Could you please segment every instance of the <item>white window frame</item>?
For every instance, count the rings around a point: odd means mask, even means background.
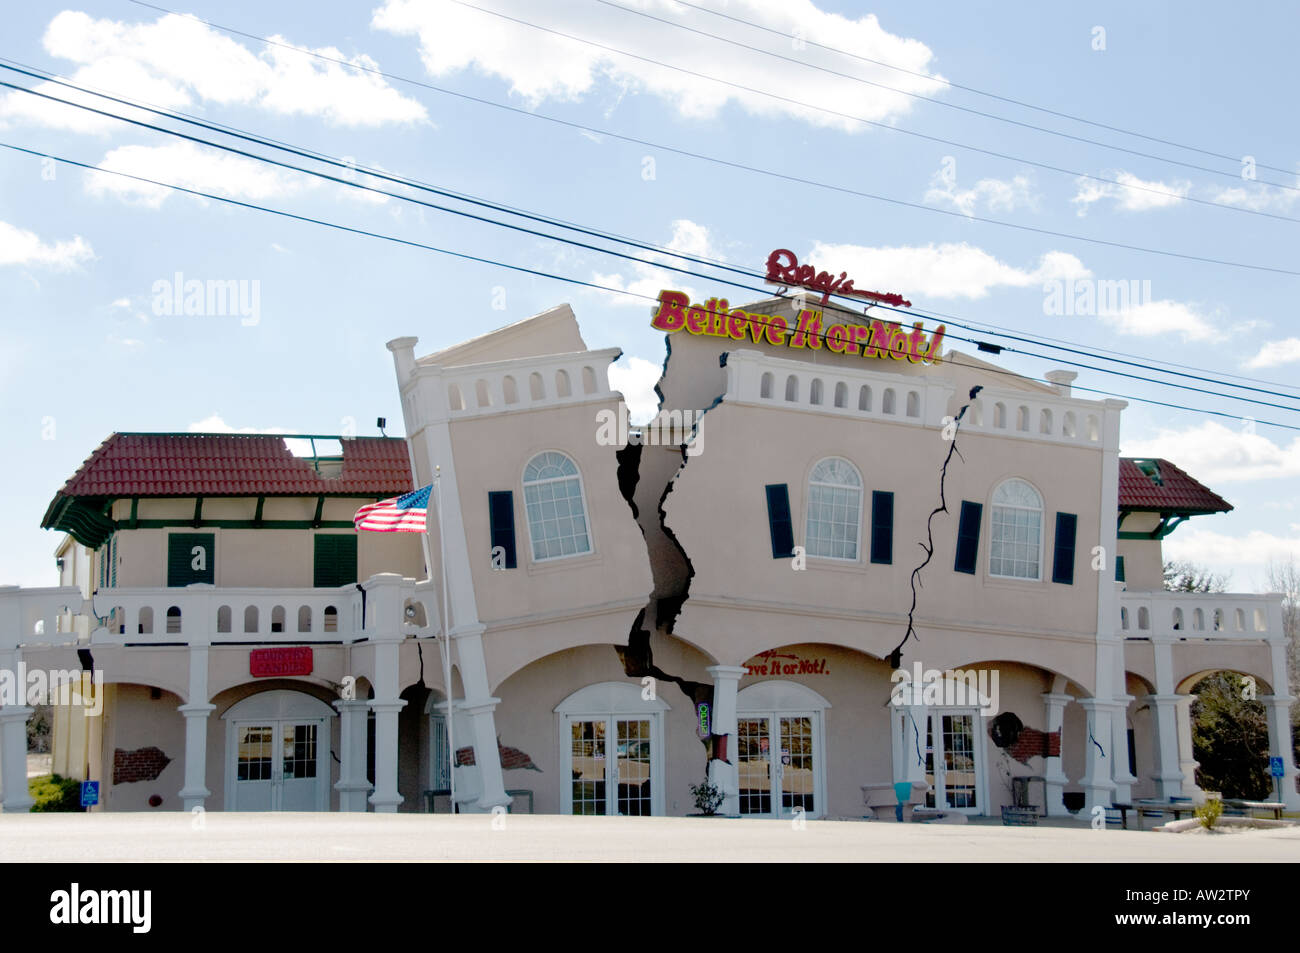
[[[286,723],[317,725],[316,811],[328,813],[334,773],[330,752],[333,748],[332,720],[338,714],[327,704],[309,693],[287,689],[258,692],[243,699],[232,706],[221,717],[226,723],[226,749],[224,759],[225,776],[223,810],[236,811],[236,785],[239,727],[250,724],[258,725]],[[273,745],[279,743],[278,737],[273,736]]]
[[[749,686],[737,693],[736,710],[738,719],[770,717],[769,732],[773,743],[778,743],[779,721],[782,717],[810,716],[812,723],[814,790],[814,810],[805,814],[806,818],[813,819],[825,816],[827,793],[826,772],[825,713],[832,706],[825,698],[812,689],[798,683],[777,679],[766,679]],[[779,797],[773,788],[772,800],[773,814],[748,814],[743,816],[758,818],[790,818],[792,813],[782,811]],[[779,755],[779,745],[771,753],[772,785],[776,784],[775,768]]]
[[[560,797],[560,814],[571,815],[573,811],[572,756],[571,724],[575,721],[605,720],[612,723],[620,719],[648,719],[651,723],[651,816],[663,816],[665,812],[665,789],[664,713],[671,710],[669,705],[659,697],[644,699],[640,682],[597,682],[572,693],[555,708],[557,731]],[[609,746],[616,743],[616,731],[611,735],[607,727],[607,760],[610,755]]]
[[[1046,505],[1044,495],[1034,484],[1022,477],[1009,477],[1000,481],[994,486],[989,498],[988,542],[988,574],[990,578],[1026,582],[1041,582],[1043,578],[1044,545]],[[1026,512],[1037,512],[1039,516],[1038,549],[1037,558],[1037,576],[1029,576],[1007,575],[993,571],[993,547],[996,540],[996,527],[995,512],[998,508]],[[994,502],[999,489],[1010,482],[1020,482],[1031,488],[1037,494],[1040,504],[1037,509],[1010,504],[1000,504]]]
[[[829,560],[844,563],[858,563],[862,562],[863,510],[865,494],[865,483],[861,470],[845,456],[830,455],[821,458],[814,463],[805,482],[804,519],[804,544],[806,553],[810,558]],[[812,552],[810,535],[812,510],[813,503],[812,498],[814,486],[841,490],[853,488],[840,484],[825,483],[813,480],[813,475],[819,465],[832,460],[837,460],[848,466],[858,478],[856,535],[853,555],[848,557],[821,554]]]
[[[524,520],[528,528],[528,552],[530,562],[538,564],[555,562],[559,560],[590,556],[595,553],[594,527],[585,494],[585,482],[582,477],[581,468],[575,458],[565,451],[551,448],[540,450],[529,455],[521,471],[521,501],[523,505]],[[529,486],[539,486],[543,484],[562,482],[577,478],[584,522],[586,526],[587,549],[583,551],[546,557],[537,557],[532,522],[528,509],[528,499],[527,490]],[[569,460],[576,472],[574,476],[555,477],[543,480],[527,481],[525,478],[528,468],[536,458],[547,453],[557,453]]]
[[[924,709],[936,744],[929,746],[934,752],[934,763],[937,767],[943,754],[942,741],[942,719],[944,715],[955,716],[970,716],[972,720],[972,751],[975,763],[975,785],[976,807],[945,807],[940,801],[946,802],[946,785],[941,789],[939,782],[940,775],[936,770],[934,788],[935,809],[965,814],[971,816],[988,815],[989,799],[987,772],[986,720],[978,707],[933,707]]]

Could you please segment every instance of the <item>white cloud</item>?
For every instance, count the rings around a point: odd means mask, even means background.
[[[972,216],[981,203],[990,211],[1012,211],[1019,207],[1036,207],[1037,199],[1032,191],[1029,177],[1016,175],[1011,181],[988,178],[979,180],[969,189],[963,190],[958,188],[954,178],[944,176],[942,169],[932,177],[930,187],[923,198],[925,202],[938,205],[949,204],[966,216]]]
[[[632,265],[633,276],[628,277],[615,273],[593,273],[592,281],[598,284],[621,289],[653,299],[657,298],[661,290],[669,288],[694,296],[693,290],[683,282],[683,274],[638,261]],[[673,234],[666,247],[674,251],[698,257],[720,259],[721,255],[712,247],[707,227],[686,219],[673,221]],[[602,293],[612,303],[644,308],[647,302],[627,294],[610,293]],[[678,267],[690,268],[691,264],[656,252],[644,252],[645,257],[654,261],[669,262]]]
[[[127,308],[131,307],[131,302],[129,298],[124,297],[116,299],[111,303],[110,307],[117,308]]]
[[[1244,365],[1249,368],[1267,368],[1300,361],[1300,338],[1291,337],[1282,340],[1265,344],[1256,355],[1248,360]]]
[[[1296,175],[1286,188],[1255,182],[1246,185],[1227,187],[1213,187],[1208,190],[1207,197],[1215,202],[1258,211],[1262,210],[1289,211],[1300,198],[1300,175]]]
[[[58,270],[70,269],[94,257],[94,252],[88,242],[78,235],[69,240],[46,243],[37,234],[0,221],[0,265],[29,265],[46,267]]]
[[[658,411],[659,398],[654,389],[662,374],[661,366],[645,359],[626,355],[609,367],[610,386],[623,394],[623,398],[629,409],[630,423],[641,424],[649,422]]]
[[[443,0],[388,0],[373,14],[372,27],[417,38],[425,68],[435,77],[471,69],[505,80],[513,93],[534,105],[548,99],[576,101],[595,92],[599,80],[609,80],[608,89],[643,91],[664,99],[687,118],[709,118],[731,102],[758,116],[792,117],[817,125],[859,131],[866,127],[801,104],[823,104],[839,112],[881,121],[907,113],[914,103],[910,97],[762,55],[645,18],[610,9],[597,10],[582,0],[538,4],[529,0],[498,0],[491,7],[501,13],[653,60],[727,80],[735,84],[779,93],[793,102],[783,102],[538,30]],[[728,13],[773,29],[926,74],[934,56],[925,43],[886,32],[873,14],[854,19],[821,10],[809,0],[731,0]],[[819,49],[816,62],[830,69],[915,93],[932,95],[945,89],[947,82],[937,75],[913,76]],[[662,0],[642,0],[636,5],[655,16],[714,34],[736,35],[718,18]],[[777,38],[770,47],[783,55],[798,57]]]
[[[246,427],[236,428],[225,422],[219,413],[215,412],[206,418],[189,424],[188,431],[192,433],[285,434],[295,432],[288,429],[279,427]]]
[[[1078,206],[1078,216],[1084,216],[1091,205],[1104,199],[1113,199],[1119,208],[1128,211],[1145,211],[1177,204],[1191,190],[1191,183],[1186,181],[1165,182],[1143,180],[1128,172],[1120,171],[1107,174],[1109,178],[1114,178],[1118,184],[1082,177],[1078,179],[1076,195],[1071,201]]]
[[[272,45],[256,54],[235,40],[188,17],[168,14],[149,24],[93,18],[84,12],[64,11],[53,17],[44,36],[44,48],[52,56],[79,64],[71,77],[71,82],[169,109],[201,104],[254,106],[278,115],[307,115],[345,126],[370,126],[426,120],[428,114],[420,103],[395,91],[382,77]],[[13,91],[0,100],[0,119],[33,121],[65,130],[100,134],[124,127],[117,121]],[[147,114],[49,84],[36,87],[64,99],[83,101],[99,108],[139,117]],[[366,55],[349,57],[331,46],[312,51],[324,56],[372,69],[378,65]],[[276,35],[271,40],[295,45]]]
[[[1179,334],[1186,341],[1211,340],[1222,333],[1212,320],[1196,312],[1187,304],[1170,300],[1158,300],[1135,305],[1118,312],[1101,312],[1099,318],[1113,326],[1118,333],[1133,336],[1152,337]]]
[[[1246,428],[1233,429],[1215,421],[1207,421],[1199,425],[1185,430],[1162,429],[1155,437],[1123,444],[1122,450],[1125,456],[1160,457],[1170,460],[1197,480],[1212,486],[1217,483],[1247,482],[1300,476],[1300,436],[1285,445],[1276,444],[1263,435]]]
[[[1056,250],[1043,254],[1036,268],[1018,268],[1000,261],[982,249],[963,243],[919,246],[875,247],[815,242],[807,260],[833,273],[847,271],[857,288],[935,298],[983,298],[995,287],[1033,287],[1046,281],[1088,278],[1092,274],[1077,257]]]
[[[1265,568],[1270,561],[1281,561],[1293,555],[1300,556],[1300,532],[1295,532],[1289,537],[1256,530],[1241,536],[1232,536],[1191,526],[1174,533],[1163,542],[1163,551],[1166,559],[1185,560],[1211,567],[1224,566]]]
[[[163,187],[108,173],[120,172],[243,200],[263,200],[287,195],[312,187],[319,181],[271,167],[254,160],[206,149],[192,143],[174,143],[158,146],[133,145],[120,147],[109,152],[97,167],[108,172],[88,172],[85,182],[86,191],[95,195],[112,195],[157,208],[173,191]]]

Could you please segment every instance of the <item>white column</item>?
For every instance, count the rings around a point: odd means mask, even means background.
[[[1145,698],[1151,707],[1156,768],[1154,778],[1158,798],[1183,797],[1183,777],[1178,740],[1178,704],[1186,697],[1172,694],[1150,694]]]
[[[1111,703],[1107,700],[1087,698],[1078,701],[1086,714],[1086,729],[1083,741],[1085,754],[1085,772],[1081,782],[1085,792],[1085,807],[1079,816],[1090,821],[1093,808],[1097,806],[1107,807],[1112,803],[1115,784],[1112,778],[1111,765],[1115,752],[1109,743],[1111,735]]]
[[[1130,749],[1128,733],[1128,707],[1135,697],[1119,693],[1112,704],[1112,747],[1115,753],[1112,768],[1112,778],[1115,782],[1114,803],[1131,803],[1132,795],[1132,786],[1140,780],[1133,775],[1129,768],[1130,758]]]
[[[377,812],[394,813],[403,800],[398,790],[399,742],[399,714],[407,702],[400,698],[400,649],[405,637],[402,631],[403,609],[403,577],[393,573],[382,573],[370,577],[364,585],[367,597],[365,631],[373,647],[374,676],[372,683],[374,696],[368,703],[375,715],[374,790],[368,800]]]
[[[713,701],[710,716],[710,730],[713,735],[726,736],[727,740],[726,761],[716,758],[708,763],[709,780],[723,792],[724,798],[719,808],[720,814],[739,815],[738,740],[738,727],[737,708],[738,682],[748,672],[744,666],[715,665],[705,669],[713,678]]]
[[[367,748],[367,725],[369,704],[366,700],[340,699],[332,703],[340,715],[340,776],[333,788],[339,793],[339,809],[343,812],[366,812],[366,799],[372,788],[366,776]]]
[[[1297,767],[1293,755],[1292,734],[1289,711],[1293,699],[1285,695],[1273,695],[1259,698],[1265,704],[1268,723],[1270,757],[1282,757],[1283,777],[1275,780],[1275,787],[1280,787],[1279,794],[1288,811],[1300,810],[1300,793],[1296,789]]]
[[[1055,757],[1045,757],[1044,775],[1046,788],[1046,811],[1049,816],[1070,816],[1063,802],[1064,787],[1069,781],[1063,770],[1061,755]],[[1053,732],[1060,732],[1062,753],[1064,750],[1063,718],[1065,707],[1074,699],[1069,694],[1048,692],[1042,694],[1044,705],[1046,730],[1049,734]]]
[[[191,811],[195,808],[203,808],[205,800],[212,793],[206,788],[207,733],[209,715],[216,707],[208,703],[208,673],[209,649],[206,644],[191,644],[189,652],[189,687],[187,703],[177,707],[185,720],[185,762],[184,785],[179,794],[184,810]]]
[[[1183,796],[1190,796],[1199,801],[1202,791],[1196,783],[1196,769],[1199,765],[1194,756],[1191,721],[1191,707],[1197,697],[1193,695],[1181,695],[1175,706],[1175,719],[1179,758],[1179,770],[1182,777]]]
[[[0,778],[3,782],[3,811],[7,813],[28,812],[34,802],[28,793],[26,760],[27,750],[26,722],[35,709],[25,705],[6,705],[0,709]]]
[[[505,791],[494,713],[501,700],[490,695],[483,646],[484,625],[476,623],[454,626],[451,634],[465,695],[465,699],[456,701],[455,707],[469,728],[469,739],[474,747],[475,765],[473,769],[457,769],[472,772],[478,779],[466,786],[466,793],[477,791],[477,800],[460,804],[461,812],[488,813],[496,806],[508,806],[512,799]],[[457,794],[460,802],[461,789],[458,781]]]

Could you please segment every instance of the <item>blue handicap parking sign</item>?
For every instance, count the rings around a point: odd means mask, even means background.
[[[81,785],[81,791],[80,800],[81,806],[86,807],[96,805],[99,801],[99,781],[83,781]]]
[[[1279,778],[1284,776],[1283,757],[1270,757],[1270,771],[1272,777]]]

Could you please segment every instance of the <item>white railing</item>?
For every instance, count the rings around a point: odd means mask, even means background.
[[[947,382],[838,365],[821,365],[770,356],[754,350],[738,350],[727,354],[727,388],[723,402],[768,405],[775,407],[808,410],[849,417],[933,426],[937,426],[945,413],[952,388]]]
[[[441,368],[449,415],[453,418],[536,408],[610,397],[613,392],[609,386],[608,367],[622,353],[618,348],[522,358],[513,360]]]
[[[0,647],[22,644],[63,644],[74,638],[71,617],[80,613],[84,597],[77,587],[37,588],[21,588],[14,586],[2,586],[0,590]]]
[[[1039,395],[1018,391],[984,389],[972,403],[963,421],[963,430],[1020,438],[1096,447],[1101,447],[1104,440],[1105,407],[1102,403],[1048,395]]]
[[[256,642],[353,641],[362,634],[361,593],[353,586],[321,589],[311,588],[266,589],[250,588],[220,588],[199,585],[182,588],[108,588],[97,591],[86,607],[96,617],[91,623],[93,641],[126,644]]]
[[[1172,640],[1216,639],[1260,640],[1284,638],[1282,623],[1282,596],[1274,594],[1194,593],[1159,591],[1127,591],[1120,593],[1120,618],[1118,622],[1118,635],[1127,638],[1152,638]]]

